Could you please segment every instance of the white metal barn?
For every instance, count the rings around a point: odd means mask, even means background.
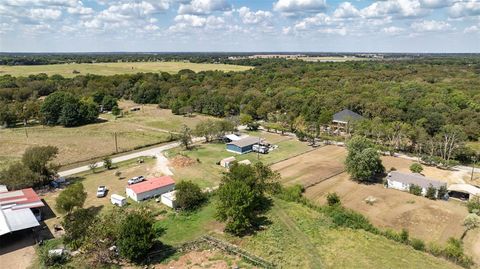
[[[158,196],[171,191],[175,188],[175,181],[169,176],[161,176],[163,177],[149,179],[140,183],[130,185],[126,188],[126,192],[127,196],[137,202]]]
[[[175,197],[176,191],[170,191],[172,192],[165,193],[161,195],[161,202],[165,205],[171,208],[176,208],[176,195]]]
[[[431,185],[438,190],[442,186],[446,186],[446,183],[441,181],[431,179],[423,176],[419,174],[409,174],[393,171],[388,174],[387,179],[387,187],[403,191],[409,191],[411,185],[416,185],[422,188],[422,195],[425,195],[429,186]]]

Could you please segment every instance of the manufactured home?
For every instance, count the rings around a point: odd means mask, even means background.
[[[446,187],[446,183],[441,181],[425,177],[419,174],[413,173],[403,173],[396,171],[391,171],[386,178],[387,182],[387,187],[390,188],[399,190],[404,191],[409,191],[411,185],[415,185],[419,186],[422,190],[422,195],[425,195],[429,186],[432,186],[438,190],[442,186]]]
[[[175,187],[175,181],[169,176],[161,176],[163,177],[148,179],[140,183],[130,185],[126,188],[126,192],[127,196],[137,202],[152,198],[159,195],[172,191]]]

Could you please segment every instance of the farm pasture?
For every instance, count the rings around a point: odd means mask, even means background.
[[[102,75],[106,76],[120,74],[127,74],[146,73],[151,72],[156,73],[161,72],[176,73],[183,69],[189,69],[195,72],[206,71],[211,71],[215,70],[228,72],[231,71],[244,71],[252,68],[252,67],[236,65],[199,63],[177,62],[119,62],[115,63],[80,63],[41,65],[17,66],[0,66],[0,75],[25,76],[36,74],[44,73],[48,75],[53,75],[58,74],[67,77],[74,77],[78,75],[85,75],[89,74]],[[80,72],[75,74],[74,71]]]

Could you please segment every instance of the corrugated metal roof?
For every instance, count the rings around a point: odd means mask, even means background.
[[[423,188],[427,188],[431,185],[430,184],[434,187],[438,189],[440,187],[444,185],[446,185],[446,183],[438,180],[428,178],[423,176],[419,174],[407,174],[396,171],[393,171],[388,174],[387,179],[407,184],[414,184],[419,186]]]
[[[364,118],[363,116],[359,115],[359,114],[347,109],[345,109],[333,115],[333,121],[342,122],[350,122],[360,120]]]
[[[472,185],[468,184],[453,184],[448,187],[449,192],[450,191],[454,191],[468,193],[472,195],[480,196],[480,188],[478,188]]]
[[[2,192],[0,194],[0,206],[4,208],[4,207],[8,207],[13,209],[30,208],[45,206],[41,200],[36,193],[31,187],[27,189],[17,190],[18,191]]]
[[[0,235],[29,228],[35,227],[40,225],[32,211],[29,208],[17,209],[14,210],[10,208],[8,209],[0,209]]]
[[[228,145],[234,145],[239,147],[243,147],[251,145],[253,145],[260,142],[261,141],[260,138],[251,136],[249,136],[236,141],[231,141],[233,142],[228,143]]]
[[[127,188],[138,194],[139,193],[141,193],[164,187],[170,185],[175,184],[175,181],[169,176],[161,176],[163,177],[149,179],[143,182],[131,185],[130,184]]]

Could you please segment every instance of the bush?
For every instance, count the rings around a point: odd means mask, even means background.
[[[199,186],[191,181],[180,181],[176,186],[176,203],[179,208],[185,210],[192,210],[199,207],[206,199],[205,194],[201,190]]]
[[[416,195],[417,196],[421,196],[422,194],[422,188],[420,186],[413,184],[411,184],[409,188],[409,192],[412,194]]]
[[[427,197],[427,198],[432,200],[436,200],[437,196],[437,189],[430,184],[428,188],[427,189],[425,197]]]
[[[65,254],[63,255],[51,255],[50,256],[49,251],[56,248],[61,245],[61,241],[58,239],[54,239],[46,241],[45,240],[44,245],[43,245],[38,248],[38,256],[40,263],[41,264],[48,268],[64,268],[63,266],[67,261],[68,263],[69,256]]]
[[[353,229],[362,229],[370,232],[377,233],[379,232],[369,221],[366,217],[352,210],[346,209],[340,206],[328,207],[326,212],[331,218],[334,226],[341,227],[345,227]]]
[[[417,163],[412,163],[414,164],[411,164],[409,168],[412,173],[421,173],[423,170],[423,168],[421,164]]]
[[[92,210],[80,208],[80,209],[75,210],[70,214],[65,217],[62,223],[65,231],[64,241],[70,248],[74,249],[78,249],[82,244],[85,238],[87,231],[90,227],[94,220],[95,216],[95,212]]]
[[[341,204],[341,202],[340,198],[337,193],[333,192],[335,193],[328,193],[327,196],[327,204],[330,206],[336,206]]]
[[[414,238],[413,238],[410,243],[410,244],[415,250],[424,251],[425,251],[425,244],[422,240]]]
[[[408,243],[409,241],[409,234],[408,230],[404,229],[403,228],[399,235],[400,239],[401,242],[404,243]]]
[[[443,185],[438,189],[437,194],[437,199],[445,199],[445,198],[448,193],[448,191],[446,185]]]
[[[113,162],[112,164],[112,159],[109,157],[107,156],[103,158],[104,168],[108,170],[110,170],[112,168]]]
[[[84,191],[84,187],[82,183],[76,183],[69,186],[63,191],[59,195],[56,199],[56,209],[61,213],[69,213],[75,208],[81,208],[83,205],[88,194]]]
[[[449,239],[446,246],[443,251],[444,256],[449,259],[462,266],[468,268],[473,265],[473,260],[469,257],[464,254],[463,246],[463,242],[461,240],[453,238],[449,238]]]
[[[279,198],[287,201],[296,202],[301,202],[302,198],[303,198],[302,194],[304,191],[304,189],[302,185],[297,184],[295,185],[281,188],[280,192],[278,195]]]
[[[390,229],[386,229],[386,230],[382,232],[383,235],[389,239],[397,242],[401,242],[401,238],[399,234],[395,231]]]
[[[469,213],[474,213],[478,215],[480,215],[480,197],[475,197],[466,203],[466,205],[468,209]]]

